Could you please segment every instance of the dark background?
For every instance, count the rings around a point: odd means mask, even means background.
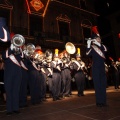
[[[107,58],[109,58],[109,56],[113,58],[113,59],[117,59],[115,53],[115,49],[113,43],[113,38],[111,33],[114,32],[111,27],[110,21],[108,17],[109,15],[113,14],[118,11],[120,10],[120,6],[119,1],[115,0],[95,0],[95,9],[96,13],[98,13],[100,15],[97,20],[97,22],[98,30],[102,39],[103,44],[105,44],[106,45],[108,49]]]
[[[100,34],[103,35],[104,35],[110,32],[111,30],[110,24],[109,23],[109,19],[106,17],[109,16],[111,14],[112,14],[120,10],[120,5],[118,0],[96,0],[95,3],[95,7],[96,13],[97,13],[101,16],[99,17],[98,18],[98,24],[99,26],[98,27],[100,31]]]

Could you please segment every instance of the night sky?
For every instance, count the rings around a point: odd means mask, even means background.
[[[120,7],[119,0],[95,0],[95,7],[96,13],[100,15],[97,20],[97,22],[98,30],[102,39],[103,44],[105,44],[108,48],[108,52],[107,56],[109,57],[110,56],[114,59],[116,59],[115,51],[113,47],[113,40],[112,36],[109,36],[109,35],[112,31],[110,23],[108,18],[106,17],[109,16],[111,14],[112,14],[120,10]]]
[[[114,13],[115,12],[120,10],[120,5],[118,0],[95,0],[95,7],[96,13],[97,13],[101,16],[99,17],[98,18],[98,25],[99,31],[101,35],[105,35],[109,33],[111,30],[111,28],[109,22],[109,18],[108,20],[107,16]]]

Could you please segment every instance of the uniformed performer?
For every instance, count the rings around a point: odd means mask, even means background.
[[[53,94],[52,98],[53,96],[53,101],[60,100],[60,96],[61,86],[61,66],[60,68],[61,62],[58,57],[58,49],[55,49],[55,53],[54,58],[51,64],[53,69],[52,82],[53,80],[52,85],[52,96]]]
[[[73,60],[72,63],[73,68],[74,72],[74,76],[77,87],[78,93],[78,97],[83,96],[84,96],[84,91],[85,79],[85,75],[83,69],[85,67],[85,63],[82,61],[80,57],[81,57],[80,54],[80,48],[78,48],[78,53],[76,55],[76,60]]]
[[[107,102],[106,104],[107,100],[106,102],[106,80],[105,65],[104,63],[106,58],[105,57],[105,53],[107,50],[105,46],[106,45],[101,44],[101,40],[100,36],[95,36],[94,39],[88,39],[87,44],[87,46],[86,55],[91,56],[92,56],[92,62],[93,60],[92,69],[92,75],[94,84],[96,99],[96,105],[99,107],[106,106]]]
[[[41,50],[37,51],[39,52],[39,57],[38,62],[40,63],[38,63],[40,67],[40,69],[39,73],[40,77],[39,82],[40,80],[40,86],[41,98],[41,102],[46,101],[46,75],[45,66],[46,64],[44,60],[44,56],[42,51]]]
[[[22,73],[22,79],[20,89],[20,99],[19,97],[20,101],[20,106],[21,108],[29,106],[27,104],[27,99],[28,85],[28,60],[27,56],[23,53],[24,54],[24,58],[20,61],[21,65]]]
[[[113,81],[115,89],[120,89],[119,86],[120,75],[119,77],[120,72],[119,68],[115,61],[112,61],[112,66],[111,67],[113,79]]]
[[[66,97],[70,97],[71,87],[71,79],[73,78],[71,78],[70,63],[70,55],[67,53],[62,53],[67,55],[62,55],[65,57],[61,58],[61,59],[63,63],[62,62],[61,73],[61,80],[62,80],[61,93],[63,98]]]
[[[15,46],[14,45],[12,42],[10,48],[8,48],[5,52],[4,50],[3,55],[2,57],[4,61],[5,65],[4,74],[4,80],[6,95],[7,112],[7,115],[9,115],[13,113],[20,113],[19,108],[19,96],[20,88],[22,77],[21,65],[20,62],[22,57],[23,59],[23,55],[22,52],[20,48]],[[15,39],[17,37],[16,35]]]
[[[29,82],[28,80],[29,84],[29,88],[30,92],[31,100],[32,105],[35,105],[40,103],[41,101],[41,93],[40,89],[41,91],[40,84],[40,74],[39,73],[40,69],[39,64],[38,65],[33,57],[32,56],[29,60],[28,65],[28,70],[29,78],[28,76]]]
[[[52,51],[48,49],[47,51],[46,49],[45,56],[46,61],[45,59],[46,63],[46,66],[45,64],[46,71],[45,69],[47,78],[49,93],[49,97],[50,97],[54,96],[52,95],[53,87],[53,79],[52,81],[53,71],[52,64],[51,64],[53,56]]]

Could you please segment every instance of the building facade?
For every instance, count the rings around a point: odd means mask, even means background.
[[[94,0],[43,0],[0,0],[0,17],[5,17],[7,20],[7,24],[9,28],[10,33],[19,34],[23,35],[25,37],[26,43],[32,43],[36,45],[40,45],[44,51],[49,48],[49,49],[53,49],[57,48],[61,50],[65,50],[65,45],[67,42],[71,42],[76,46],[74,47],[79,47],[81,51],[81,55],[84,59],[85,56],[86,42],[85,38],[87,38],[91,37],[92,31],[91,32],[91,27],[97,25],[97,18],[99,15],[95,13],[94,6]]]

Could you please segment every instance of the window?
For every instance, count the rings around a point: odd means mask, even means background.
[[[86,27],[82,27],[83,31],[84,41],[85,39],[86,38],[91,38],[91,29]],[[86,44],[87,41],[83,42]]]
[[[86,1],[84,0],[80,0],[80,7],[81,9],[85,9],[86,11]]]
[[[91,38],[91,35],[92,31],[91,30],[92,24],[88,19],[85,19],[81,22],[82,32],[83,37],[82,35],[83,39],[83,43],[87,44],[86,43],[88,42],[84,39],[87,38]]]
[[[33,15],[32,16],[31,14],[29,19],[30,19],[29,23],[30,31],[30,35],[33,36],[34,36],[36,32],[42,32],[43,28],[43,21],[42,17]]]
[[[57,19],[58,27],[58,32],[61,40],[64,40],[65,42],[70,41],[70,23],[71,21],[68,16],[64,14],[65,15],[61,14],[55,19]]]
[[[70,36],[69,32],[70,34],[69,29],[69,23],[61,21],[58,21],[59,29],[60,39],[67,41],[69,41],[68,35],[69,36]]]

